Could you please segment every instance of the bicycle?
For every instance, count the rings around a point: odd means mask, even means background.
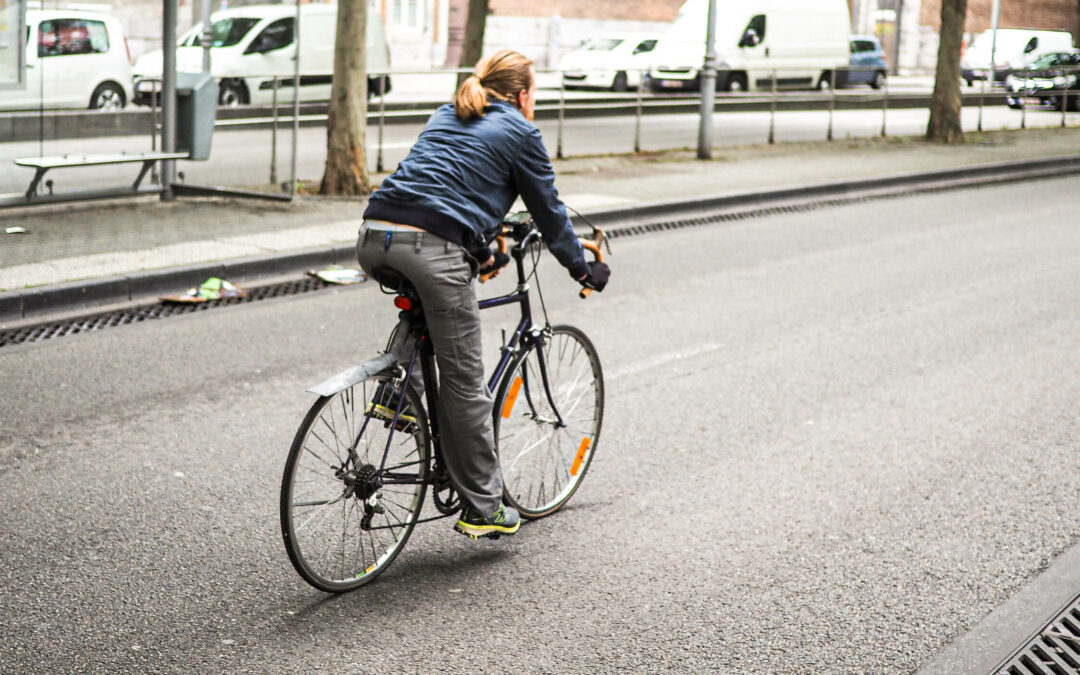
[[[434,348],[427,336],[418,296],[403,277],[379,280],[385,292],[394,294],[400,318],[382,354],[308,389],[319,396],[298,429],[286,462],[281,489],[280,515],[283,540],[292,564],[302,578],[317,589],[334,593],[349,591],[375,580],[401,552],[416,524],[453,516],[462,506],[442,464],[438,418],[427,414],[438,405]],[[594,345],[582,331],[569,325],[550,325],[537,274],[542,237],[527,213],[506,218],[496,240],[500,252],[507,253],[507,237],[516,242],[509,252],[516,265],[517,283],[514,292],[479,301],[480,309],[519,304],[522,318],[508,341],[504,335],[500,358],[487,384],[495,394],[493,412],[495,440],[504,480],[504,501],[529,520],[548,516],[562,508],[578,488],[594,457],[602,422],[604,399],[603,373]],[[543,326],[533,324],[529,280],[535,279],[544,317]],[[601,262],[604,233],[594,226],[592,237],[579,240]],[[438,516],[419,519],[429,486]],[[423,385],[423,398],[413,384],[417,366]],[[532,263],[526,275],[526,258]]]

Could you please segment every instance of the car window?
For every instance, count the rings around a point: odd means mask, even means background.
[[[258,23],[259,19],[238,17],[222,19],[213,22],[211,29],[211,47],[225,47],[232,46],[240,42],[249,31]],[[201,46],[201,34],[197,30],[193,35],[189,46]]]
[[[875,47],[874,43],[866,40],[854,40],[852,51],[855,52],[870,52],[875,51]]]
[[[633,52],[634,54],[650,52],[654,49],[657,42],[658,41],[653,39],[643,41],[636,46]]]
[[[612,51],[624,41],[621,39],[607,38],[598,40],[588,47],[588,51]]]
[[[293,42],[293,32],[294,18],[290,17],[275,21],[265,28],[250,44],[248,51],[269,52],[287,46]]]
[[[53,19],[39,23],[38,48],[38,57],[46,57],[66,55],[102,53],[108,52],[109,48],[108,32],[104,22],[84,19]]]
[[[1032,37],[1024,49],[1024,53],[1031,53],[1037,49],[1039,44],[1038,37]]]
[[[744,33],[752,30],[756,32],[759,43],[765,39],[766,27],[766,16],[762,14],[752,17],[748,24]]]
[[[1032,69],[1046,68],[1067,63],[1068,63],[1068,59],[1067,55],[1053,53],[1049,54],[1045,54],[1034,61],[1031,65]]]

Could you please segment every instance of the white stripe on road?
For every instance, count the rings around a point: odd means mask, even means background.
[[[724,347],[720,344],[708,343],[681,350],[658,355],[621,367],[606,377],[607,381],[612,381],[638,374],[647,370],[661,366],[718,351]]]

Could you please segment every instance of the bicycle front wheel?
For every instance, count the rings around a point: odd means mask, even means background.
[[[284,544],[296,571],[309,583],[320,590],[337,593],[351,590],[371,581],[388,567],[406,543],[416,523],[426,494],[430,452],[427,424],[417,393],[407,387],[406,406],[410,419],[400,419],[396,429],[376,411],[397,408],[396,396],[387,380],[371,378],[315,402],[297,432],[286,463],[281,490],[280,516]]]
[[[494,410],[495,439],[504,481],[504,501],[518,510],[524,518],[534,519],[549,515],[562,507],[578,488],[588,469],[595,453],[602,422],[604,402],[603,374],[595,348],[583,332],[571,326],[556,326],[516,357],[500,384]]]

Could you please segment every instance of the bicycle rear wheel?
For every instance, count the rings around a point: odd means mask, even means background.
[[[430,451],[427,423],[417,393],[408,387],[405,402],[415,420],[391,429],[391,423],[369,413],[373,403],[396,409],[396,401],[389,385],[379,386],[385,379],[370,378],[315,402],[298,430],[286,462],[281,491],[280,514],[284,544],[295,569],[309,584],[326,592],[345,592],[370,582],[389,566],[407,541],[417,521],[426,493]],[[384,469],[380,471],[388,440],[390,444]]]
[[[604,403],[603,373],[595,348],[583,332],[571,326],[552,326],[551,331],[516,357],[500,384],[494,410],[495,439],[504,481],[504,501],[518,510],[524,518],[534,519],[549,515],[562,507],[578,488],[592,461],[601,429]],[[544,381],[545,370],[548,386]]]

